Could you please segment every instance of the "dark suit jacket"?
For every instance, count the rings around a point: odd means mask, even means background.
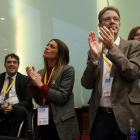
[[[107,53],[107,57],[113,64],[111,74],[114,78],[112,85],[111,96],[110,95],[111,102],[116,120],[122,133],[126,134],[128,128],[129,120],[130,119],[134,119],[134,122],[136,130],[140,131],[140,90],[138,82],[140,65],[140,42],[136,41],[125,41],[121,39],[119,49],[116,45]],[[88,63],[81,80],[82,86],[83,86],[88,89],[93,89],[92,94],[90,100],[89,110],[88,127],[88,132],[90,133],[91,128],[93,124],[99,103],[102,93],[102,88],[103,66],[103,56],[101,53],[100,59],[100,63],[98,66],[93,64],[94,63],[90,60],[89,59]]]
[[[12,105],[13,107],[20,106],[24,106],[27,110],[33,107],[32,102],[32,96],[27,86],[30,82],[30,80],[27,76],[20,74],[22,73],[17,72],[16,81],[15,85],[17,96],[19,100],[19,103]],[[0,93],[2,89],[4,84],[5,76],[6,73],[4,72],[5,73],[1,73],[0,76]]]
[[[53,118],[58,134],[61,140],[72,140],[80,136],[78,124],[76,115],[74,107],[74,96],[72,90],[73,90],[75,74],[73,66],[65,65],[62,69],[58,80],[54,83],[52,83],[49,90],[47,99],[51,102],[51,106],[52,110]],[[41,75],[42,70],[41,70],[37,73],[40,73]],[[38,92],[38,94],[37,97],[39,94]]]

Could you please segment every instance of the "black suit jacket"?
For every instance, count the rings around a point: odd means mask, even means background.
[[[23,106],[28,110],[29,110],[33,107],[32,100],[32,96],[27,86],[30,82],[30,80],[27,76],[20,74],[22,73],[17,72],[15,87],[16,89],[16,93],[19,100],[19,103],[12,105],[14,107],[19,106]],[[4,84],[5,76],[6,73],[4,72],[5,73],[1,73],[0,76],[0,93],[2,89]]]

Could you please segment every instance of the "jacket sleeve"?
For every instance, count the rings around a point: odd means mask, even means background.
[[[30,79],[26,76],[25,75],[23,79],[23,76],[21,80],[22,81],[19,85],[20,87],[20,91],[18,91],[19,93],[17,94],[21,96],[18,96],[19,100],[19,103],[12,105],[13,107],[20,106],[18,105],[23,106],[27,109],[31,108],[32,106],[33,108],[32,100],[32,96],[27,86],[30,82]]]
[[[130,82],[134,81],[138,79],[140,74],[139,72],[140,72],[140,43],[137,41],[132,41],[132,43],[128,45],[128,47],[126,49],[127,56],[126,56],[119,50],[117,46],[115,46],[110,50],[106,56],[108,57],[116,67],[117,69],[126,80]]]
[[[70,95],[71,93],[72,95],[72,92],[74,84],[74,78],[75,74],[74,69],[72,66],[66,65],[62,70],[58,80],[55,84],[58,84],[58,88],[55,89],[50,87],[49,92],[48,90],[48,95],[47,99],[52,102],[59,105],[62,105],[66,103]]]
[[[94,83],[95,85],[96,78],[98,74],[98,66],[93,63],[91,59],[91,56],[90,58],[88,54],[87,66],[85,70],[81,79],[81,83],[84,88],[89,89],[93,89]]]

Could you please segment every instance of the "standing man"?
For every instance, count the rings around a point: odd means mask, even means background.
[[[11,124],[10,128],[9,133],[8,135],[12,137],[17,137],[19,127],[22,121],[25,120],[25,119],[27,115],[27,110],[29,110],[32,106],[32,99],[31,94],[28,89],[27,85],[30,83],[30,79],[26,76],[21,74],[22,73],[17,72],[19,67],[19,57],[16,55],[12,53],[13,54],[8,54],[5,58],[5,62],[4,67],[5,65],[6,72],[0,74],[0,117],[3,116],[10,115],[11,117]]]
[[[138,83],[140,64],[140,43],[136,41],[126,41],[122,39],[118,35],[120,27],[120,15],[118,9],[112,6],[108,6],[101,10],[98,16],[99,22],[98,26],[99,26],[100,31],[99,33],[101,37],[98,37],[99,43],[96,38],[95,32],[91,32],[89,35],[89,48],[90,46],[89,54],[88,63],[81,80],[82,86],[88,89],[93,89],[92,94],[90,100],[89,110],[88,125],[88,131],[90,134],[90,140],[127,140],[127,131],[129,124],[129,119],[134,119],[134,126],[138,132],[140,129],[140,89]]]

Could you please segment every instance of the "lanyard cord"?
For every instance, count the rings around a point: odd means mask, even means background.
[[[11,84],[6,91],[6,80],[5,78],[4,85],[4,98],[5,96],[9,91],[14,83],[16,79],[16,76],[15,78]]]
[[[54,70],[54,68],[53,68],[49,77],[48,82],[47,79],[47,72],[45,73],[44,82],[45,85],[48,85],[52,76],[52,74]],[[43,103],[47,102],[46,101],[45,97],[44,99],[43,97]]]
[[[112,67],[112,63],[110,63],[105,55],[105,52],[103,52],[103,57],[105,61],[109,66],[110,67],[110,71],[108,72],[111,72]],[[120,43],[120,41],[118,46],[119,48]]]

